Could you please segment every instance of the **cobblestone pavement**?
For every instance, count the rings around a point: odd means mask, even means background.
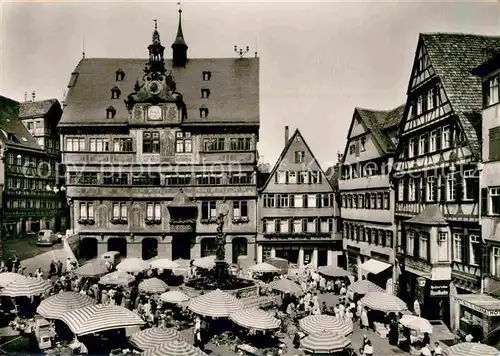
[[[3,244],[4,252],[4,257],[5,259],[13,257],[15,254],[21,260],[28,259],[38,255],[52,250],[56,250],[62,248],[62,244],[55,244],[52,246],[39,246],[36,244],[37,240],[37,236],[27,236],[23,238],[13,239],[12,240],[8,239],[4,240]]]

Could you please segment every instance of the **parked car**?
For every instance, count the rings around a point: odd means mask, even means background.
[[[38,234],[37,245],[42,246],[53,246],[56,242],[57,244],[57,237],[52,230],[40,230]]]
[[[105,262],[109,262],[110,264],[114,266],[118,265],[121,261],[121,257],[120,252],[116,251],[108,251],[100,256],[101,260]]]

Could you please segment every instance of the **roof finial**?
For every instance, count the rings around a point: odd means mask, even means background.
[[[82,59],[85,59],[85,39],[83,36],[82,43]]]
[[[178,2],[179,9],[178,12],[179,14],[178,29],[176,37],[176,40],[174,41],[174,45],[177,44],[186,45],[183,34],[182,27],[182,10],[181,6],[182,6],[181,2]]]
[[[157,31],[157,20],[155,19],[153,19],[155,26],[154,24],[155,28],[155,31]]]

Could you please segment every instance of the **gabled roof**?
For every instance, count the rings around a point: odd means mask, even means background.
[[[59,102],[55,99],[46,99],[48,100],[34,101],[19,102],[19,118],[23,119],[25,118],[38,117],[42,117],[49,112],[52,107]]]
[[[217,58],[199,59],[188,59],[185,67],[172,67],[172,60],[165,60],[166,67],[171,70],[173,78],[176,83],[176,91],[181,94],[186,105],[187,113],[186,123],[214,124],[218,123],[227,124],[233,123],[259,125],[259,58]],[[137,79],[142,85],[143,70],[148,59],[91,58],[87,58],[80,61],[72,74],[66,99],[66,106],[60,124],[61,126],[127,124],[129,117],[129,113],[122,99],[132,92]],[[123,94],[120,99],[111,99],[110,90],[117,85]],[[117,111],[113,119],[106,119],[106,108],[113,105]],[[200,118],[199,109],[203,104],[209,111],[207,118]],[[121,68],[125,74],[123,81],[116,81],[116,71]],[[201,99],[201,88],[211,89],[209,98]],[[203,71],[209,71],[211,75],[209,80],[203,80]]]
[[[404,222],[407,223],[436,226],[443,226],[448,224],[442,213],[438,204],[433,204],[428,206],[419,214]]]
[[[473,35],[467,34],[433,33],[419,35],[429,57],[429,61],[440,80],[454,112],[458,117],[465,135],[474,154],[479,158],[481,154],[481,141],[480,134],[482,102],[482,91],[481,80],[470,72],[490,57],[491,48],[500,48],[500,37]]]
[[[42,151],[39,145],[20,120],[19,117],[20,104],[17,102],[6,97],[0,96],[0,140],[10,146],[22,148],[28,148],[39,151]]]
[[[292,136],[289,139],[272,170],[271,171],[266,181],[262,187],[261,191],[265,190],[271,180],[274,176],[278,168],[284,159],[290,147],[298,135],[305,147],[310,153],[312,158],[317,165],[321,170],[323,177],[327,178],[324,172],[314,154],[298,129],[296,129]],[[328,178],[326,180],[333,190],[334,188]]]
[[[337,191],[339,186],[338,184],[340,172],[340,163],[337,163],[336,165],[328,167],[325,173],[326,176],[333,188]]]

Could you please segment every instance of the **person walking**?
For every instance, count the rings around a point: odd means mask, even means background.
[[[361,312],[360,319],[360,325],[361,329],[367,329],[369,328],[369,324],[368,313],[366,309],[364,308],[363,307]]]

